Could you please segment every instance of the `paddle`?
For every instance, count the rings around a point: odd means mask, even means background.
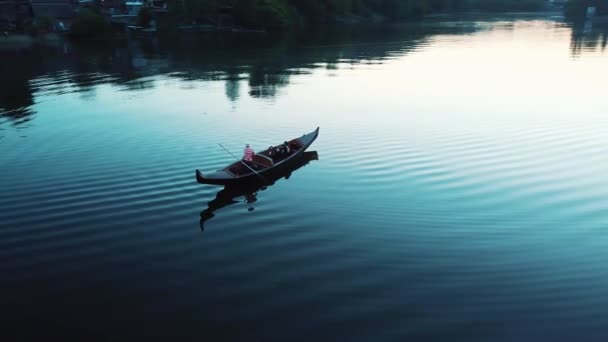
[[[232,153],[221,144],[217,144],[228,153],[231,155],[245,166],[250,170],[260,177],[265,181],[266,181],[266,179],[256,171]]]

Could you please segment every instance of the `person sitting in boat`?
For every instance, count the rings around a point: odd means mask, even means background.
[[[288,155],[291,153],[291,149],[289,144],[286,140],[284,143],[284,146],[285,154]]]
[[[244,150],[243,161],[246,163],[251,165],[253,161],[253,157],[255,154],[254,150],[251,148],[249,144],[246,144],[246,146]]]

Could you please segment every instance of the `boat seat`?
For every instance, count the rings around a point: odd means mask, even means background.
[[[255,156],[254,154],[253,161],[254,163],[265,168],[267,167],[271,167],[273,165],[273,161],[272,158],[269,157],[261,154],[256,154]]]

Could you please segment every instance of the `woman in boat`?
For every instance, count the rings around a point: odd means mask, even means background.
[[[253,161],[253,157],[255,154],[254,150],[251,148],[249,144],[246,144],[246,146],[244,150],[243,160],[246,164],[251,165]]]

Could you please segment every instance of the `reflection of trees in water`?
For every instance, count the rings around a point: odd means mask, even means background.
[[[32,93],[27,79],[20,78],[22,79],[9,78],[8,80],[3,80],[3,84],[5,81],[11,85],[4,87],[0,91],[0,116],[9,118],[18,123],[29,120],[28,119],[33,113],[29,107],[34,104]]]
[[[33,113],[29,107],[34,103],[32,91],[29,82],[31,78],[35,75],[36,70],[29,68],[28,64],[30,57],[20,51],[12,51],[7,53],[10,58],[1,62],[3,62],[2,82],[0,82],[0,116],[8,118],[12,120],[16,123],[27,121]],[[34,63],[39,61],[30,61]]]
[[[112,84],[123,90],[132,91],[144,90],[154,86],[154,75],[168,74],[177,79],[189,81],[224,81],[226,97],[235,104],[242,95],[241,82],[246,80],[249,86],[249,96],[256,98],[272,98],[278,96],[281,90],[289,84],[291,75],[308,73],[317,68],[336,70],[346,65],[352,67],[362,63],[381,63],[387,59],[405,54],[435,34],[462,34],[461,30],[433,25],[411,25],[405,28],[386,30],[344,30],[309,32],[302,36],[278,37],[247,35],[222,35],[212,34],[197,36],[157,38],[142,41],[134,40],[112,46],[65,46],[58,48],[39,48],[13,53],[0,52],[0,63],[12,66],[0,86],[0,107],[4,117],[33,115],[34,94],[55,95],[79,91],[86,98],[94,97],[97,84]]]
[[[231,76],[226,79],[225,84],[225,92],[228,99],[232,102],[236,102],[240,96],[240,78]]]
[[[226,97],[235,103],[241,95],[241,81],[246,80],[249,86],[249,96],[256,98],[272,98],[280,95],[280,90],[288,86],[292,75],[309,74],[315,68],[339,69],[342,64],[356,65],[362,63],[380,63],[392,56],[401,55],[412,49],[427,37],[426,30],[418,28],[413,30],[405,30],[370,31],[356,32],[349,30],[324,31],[313,33],[309,32],[304,37],[279,37],[257,36],[235,36],[225,36],[221,39],[214,35],[199,39],[194,38],[180,40],[159,38],[158,54],[166,57],[172,70],[176,72],[173,76],[186,80],[224,81]],[[386,44],[389,39],[398,42]]]
[[[570,47],[571,55],[574,57],[578,57],[585,52],[595,52],[599,50],[603,52],[605,51],[608,44],[608,23],[594,24],[590,21],[587,21],[583,23],[577,23],[572,26],[571,40]]]
[[[32,108],[36,94],[50,96],[76,92],[81,98],[90,99],[95,96],[95,87],[99,84],[109,83],[116,84],[125,84],[128,90],[150,88],[153,84],[149,81],[137,81],[143,76],[131,63],[134,57],[129,48],[118,46],[111,47],[103,46],[71,46],[67,42],[58,48],[40,47],[18,50],[0,50],[0,63],[5,66],[0,84],[0,116],[11,119],[16,124],[29,120],[36,113]]]
[[[280,70],[271,70],[264,66],[253,66],[249,74],[249,82],[250,90],[249,92],[250,96],[260,98],[271,98],[276,96],[280,88],[288,85],[289,81],[289,76]]]

